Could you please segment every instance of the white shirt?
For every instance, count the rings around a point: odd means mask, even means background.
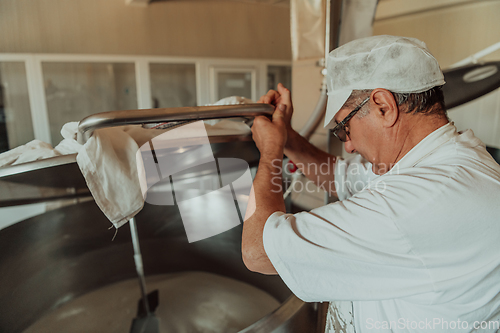
[[[368,164],[338,162],[335,171],[338,195],[341,201],[294,215],[275,212],[267,221],[263,233],[265,250],[276,270],[293,293],[305,301],[331,301],[338,312],[351,317],[355,332],[411,332],[434,331],[470,332],[481,325],[481,321],[500,319],[500,167],[486,151],[484,145],[470,130],[460,134],[452,124],[447,124],[430,134],[402,158],[386,175],[374,176]],[[331,331],[352,332],[347,324]],[[328,322],[332,323],[334,319],[330,310]],[[356,182],[365,184],[364,188],[358,189]],[[483,332],[496,332],[496,328]]]

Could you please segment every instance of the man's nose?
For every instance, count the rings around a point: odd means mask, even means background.
[[[344,144],[344,149],[345,147],[346,152],[351,153],[355,153],[356,151],[350,139],[347,136],[347,140]]]

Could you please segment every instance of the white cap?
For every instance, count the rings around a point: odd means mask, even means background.
[[[428,50],[425,43],[413,38],[383,35],[354,40],[332,51],[328,57],[327,73],[328,101],[325,119],[325,128],[331,128],[335,127],[334,117],[348,99],[353,90],[360,90],[382,88],[398,93],[419,93],[445,84],[444,77],[437,61]]]

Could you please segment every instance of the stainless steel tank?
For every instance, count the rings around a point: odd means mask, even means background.
[[[22,332],[41,317],[72,300],[105,286],[136,277],[133,258],[130,229],[121,227],[112,242],[115,230],[109,230],[110,223],[93,201],[89,200],[57,209],[15,224],[0,231],[0,332]],[[212,273],[237,280],[261,289],[278,300],[281,305],[275,310],[240,332],[318,332],[321,326],[315,305],[302,302],[293,295],[278,276],[267,276],[251,272],[244,266],[241,256],[241,239],[242,225],[216,236],[190,244],[187,239],[177,206],[154,206],[146,203],[144,208],[136,217],[146,276],[192,271]],[[54,170],[66,181],[81,185],[81,175],[75,172],[75,164],[67,160],[60,165],[11,174],[0,179],[20,183],[26,178],[33,184],[54,176]],[[216,157],[236,157],[245,159],[253,166],[258,160],[258,152],[252,141],[213,144],[212,148]],[[73,196],[81,196],[85,191],[80,188],[73,191]],[[29,172],[37,172],[39,176],[33,177]],[[74,173],[69,176],[65,171]]]

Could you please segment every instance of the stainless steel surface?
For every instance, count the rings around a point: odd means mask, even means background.
[[[29,193],[19,196],[21,197],[12,196],[8,196],[0,198],[0,208],[4,207],[8,207],[26,205],[47,202],[63,200],[72,199],[84,200],[88,198],[93,199],[90,193],[88,190],[75,193],[72,191],[65,191],[60,189],[56,189],[55,193],[48,194],[46,193],[41,194],[39,193]],[[0,191],[2,191],[2,184],[0,181]]]
[[[0,207],[12,206],[64,199],[85,197],[90,195],[84,179],[76,163],[76,154],[59,156],[11,166],[0,168]]]
[[[63,207],[12,225],[0,231],[0,316],[0,332],[21,332],[52,311],[83,295],[118,282],[136,277],[130,229],[120,228],[113,242],[114,230],[107,229],[111,225],[95,203],[91,201]],[[251,272],[244,266],[241,257],[241,240],[242,224],[221,234],[189,244],[177,206],[154,206],[146,203],[144,208],[136,217],[137,226],[146,278],[162,274],[177,273],[190,271],[207,272],[234,279],[261,289],[282,303],[281,307],[252,326],[250,332],[315,332],[316,315],[311,306],[296,299],[278,276],[267,276]],[[259,155],[253,142],[236,142],[211,145],[216,157],[244,158],[253,166],[258,162]],[[53,166],[67,166],[68,164],[54,163],[45,170],[48,174]],[[43,170],[35,167],[31,171],[42,171],[38,178],[45,178]],[[206,214],[216,214],[215,208]],[[110,308],[115,300],[110,300]]]
[[[62,199],[85,197],[91,195],[76,162],[76,154],[55,157],[8,167],[0,168],[0,207],[19,205]],[[212,151],[216,157],[231,157],[244,159],[252,166],[256,166],[259,159],[259,153],[250,137],[244,141],[238,140],[232,143],[220,142],[219,137],[210,137]],[[205,171],[201,170],[196,174],[188,174],[189,177],[204,175]],[[223,137],[227,140],[232,137]],[[16,193],[13,193],[13,186]]]
[[[0,232],[0,308],[0,332],[21,332],[42,316],[66,302],[104,286],[135,277],[130,231],[125,228],[119,229],[116,239],[111,242],[115,230],[108,230],[109,222],[93,201],[52,211],[10,226]],[[189,245],[177,206],[154,206],[146,204],[144,209],[137,216],[137,226],[140,237],[146,276],[187,271],[203,271],[229,277],[252,285],[270,294],[282,303],[290,296],[290,292],[278,276],[266,276],[248,271],[242,262],[240,249],[241,243],[241,225],[221,234]],[[270,319],[267,325],[276,326],[276,320],[286,324],[288,319],[299,318],[310,318],[311,322],[300,322],[310,328],[306,330],[292,330],[293,324],[288,332],[314,332],[315,323],[311,318],[309,305],[297,307],[287,306]],[[273,330],[255,330],[249,332],[270,332]]]
[[[69,154],[71,155],[66,155],[48,158],[31,162],[24,163],[5,167],[0,167],[0,179],[4,180],[13,181],[15,182],[17,180],[17,176],[25,173],[30,172],[41,170],[41,174],[45,175],[47,168],[56,167],[69,164],[76,162],[76,154]],[[32,173],[30,174],[33,179],[39,178],[40,174],[36,173]],[[41,182],[39,186],[44,186]],[[49,185],[52,182],[48,181]]]
[[[480,64],[474,64],[450,69],[443,71],[444,76],[446,83],[442,88],[444,96],[446,109],[450,109],[466,103],[482,96],[500,87],[500,71],[497,69],[500,68],[500,61],[490,62]]]
[[[101,128],[137,124],[167,122],[171,121],[194,120],[201,120],[238,117],[252,117],[264,115],[271,116],[275,108],[267,104],[243,104],[241,105],[205,106],[153,109],[114,111],[99,113],[87,117],[80,121],[79,125],[78,142],[82,143],[86,142],[94,130]]]
[[[159,291],[159,302],[155,312],[159,333],[233,333],[246,328],[275,310],[280,306],[280,302],[265,292],[253,286],[227,277],[205,272],[182,272],[169,274],[155,275],[147,278],[148,287]],[[136,312],[136,303],[138,291],[137,280],[131,279],[109,285],[70,301],[49,314],[41,318],[22,333],[51,333],[55,332],[74,333],[124,333],[130,331],[130,323]],[[108,305],[113,300],[113,307]]]
[[[272,333],[300,332],[323,333],[325,330],[318,329],[317,320],[318,314],[310,303],[305,303],[293,295],[292,295],[276,310],[269,315],[263,318],[249,327],[239,332],[240,333],[253,333],[274,332]]]

